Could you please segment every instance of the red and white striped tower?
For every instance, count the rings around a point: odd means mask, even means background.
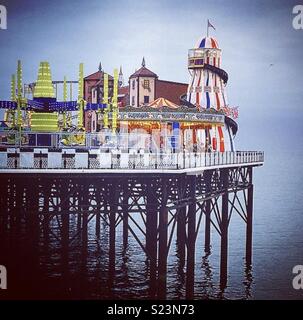
[[[215,38],[207,36],[199,40],[194,48],[189,50],[188,59],[188,68],[190,75],[190,79],[187,94],[187,100],[191,106],[198,108],[202,112],[208,109],[214,109],[218,111],[223,111],[228,105],[226,93],[226,84],[228,80],[228,74],[221,68],[222,58],[222,52]],[[222,151],[234,150],[234,143],[233,139],[236,131],[230,124],[231,122],[236,127],[236,123],[230,119],[228,120],[224,127],[215,125],[211,126],[206,126],[204,130],[199,130],[198,134],[200,142],[206,146],[206,148],[215,151]]]

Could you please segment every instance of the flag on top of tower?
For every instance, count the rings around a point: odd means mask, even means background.
[[[214,29],[215,30],[216,30],[214,26],[211,24],[209,20],[208,21],[208,29],[210,27]]]
[[[207,21],[207,38],[209,35],[209,28],[214,28],[212,29],[216,30],[213,24],[210,23],[209,18]]]

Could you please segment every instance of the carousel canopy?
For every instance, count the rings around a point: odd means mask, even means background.
[[[154,108],[157,109],[165,107],[167,107],[171,109],[175,109],[179,108],[179,106],[168,100],[160,97],[160,98],[157,99],[149,104],[148,103],[148,107]]]

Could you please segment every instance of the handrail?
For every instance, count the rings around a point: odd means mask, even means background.
[[[43,153],[40,148],[33,151],[16,149],[15,152],[11,151],[0,151],[0,173],[2,169],[157,169],[161,170],[166,169],[177,170],[181,169],[221,167],[224,166],[241,166],[247,164],[257,165],[264,163],[264,152],[255,151],[217,152],[207,152],[195,153],[189,152],[167,153],[154,153],[138,152],[138,150],[129,150],[127,153],[120,150],[112,150],[112,152],[104,152],[100,151],[91,153],[89,150],[67,154],[66,150],[50,150],[46,153]]]

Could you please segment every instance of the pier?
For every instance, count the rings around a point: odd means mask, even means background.
[[[123,246],[127,247],[129,237],[133,237],[137,241],[146,257],[148,264],[148,278],[150,290],[150,297],[164,299],[166,294],[167,258],[173,237],[176,236],[179,256],[186,270],[186,297],[190,299],[194,296],[195,260],[196,238],[203,227],[205,237],[204,248],[206,253],[210,251],[211,241],[211,228],[215,229],[221,237],[220,260],[220,286],[223,291],[227,284],[228,268],[228,233],[231,216],[238,213],[246,225],[246,244],[245,256],[247,265],[251,265],[252,261],[253,189],[253,168],[263,164],[264,156],[262,152],[191,153],[187,152],[153,154],[149,153],[111,152],[73,150],[55,150],[42,153],[40,149],[2,148],[0,155],[1,162],[0,177],[0,205],[2,209],[0,215],[1,237],[7,237],[23,225],[31,236],[33,249],[37,240],[42,238],[47,248],[50,233],[60,240],[62,247],[62,259],[68,262],[68,249],[77,234],[81,235],[83,249],[87,246],[89,224],[94,223],[96,235],[100,235],[102,221],[109,231],[109,281],[113,281],[115,273],[116,229],[122,225],[123,235]],[[70,223],[76,219],[78,227],[75,235],[71,233]],[[52,151],[56,154],[57,166],[52,162]]]
[[[11,76],[11,99],[0,101],[0,108],[5,110],[0,132],[0,249],[8,266],[14,252],[19,251],[12,244],[26,235],[25,251],[21,259],[39,260],[39,249],[43,243],[43,252],[48,253],[54,237],[61,247],[55,258],[60,260],[65,272],[69,272],[71,248],[75,247],[82,252],[80,261],[75,263],[81,267],[85,264],[92,230],[98,242],[103,242],[102,233],[106,233],[108,244],[108,257],[107,274],[108,288],[114,287],[118,245],[129,251],[128,243],[131,237],[136,241],[146,259],[146,266],[150,298],[166,299],[167,289],[167,262],[172,243],[176,244],[180,270],[186,270],[186,299],[194,298],[194,291],[197,238],[201,231],[204,235],[204,249],[207,256],[211,250],[211,231],[215,230],[220,238],[220,287],[223,293],[228,283],[228,240],[232,215],[239,215],[246,226],[245,252],[246,266],[250,268],[252,261],[253,210],[253,169],[264,164],[264,152],[247,150],[237,151],[234,140],[238,131],[238,108],[228,103],[226,93],[228,74],[221,66],[222,52],[216,39],[208,36],[203,38],[188,52],[188,69],[190,76],[189,84],[160,81],[157,74],[148,69],[144,57],[140,68],[129,77],[129,87],[122,87],[122,70],[114,69],[113,76],[104,72],[100,66],[97,72],[84,77],[84,63],[79,63],[78,96],[74,101],[71,89],[68,102],[68,83],[65,75],[62,81],[53,81],[49,62],[41,60],[36,81],[29,86],[29,97],[22,89],[22,63],[18,60],[16,73]],[[59,100],[57,86],[62,83],[63,100]],[[118,240],[116,231],[122,229],[122,239]],[[13,267],[18,269],[18,260]],[[162,82],[164,90],[159,91]],[[81,282],[78,277],[75,282]]]

